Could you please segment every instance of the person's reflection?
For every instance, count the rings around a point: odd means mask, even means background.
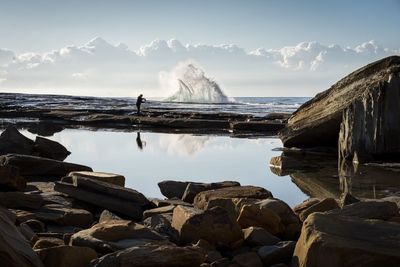
[[[144,141],[142,142],[140,134],[140,132],[137,132],[136,142],[139,149],[142,150],[143,150],[143,146],[147,145],[146,144],[146,142]]]

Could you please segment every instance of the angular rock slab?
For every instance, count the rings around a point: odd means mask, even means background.
[[[39,156],[56,160],[63,161],[67,156],[71,154],[64,146],[59,143],[43,137],[37,136],[35,140],[34,150],[34,154]]]
[[[318,267],[322,266],[327,267],[347,266],[356,267],[389,266],[397,266],[400,261],[400,235],[399,224],[376,220],[370,220],[353,217],[349,217],[323,213],[312,213],[303,224],[301,235],[296,245],[293,261],[294,266],[305,267]]]
[[[93,249],[86,247],[64,246],[57,246],[53,247],[47,248],[36,250],[36,251],[46,267],[87,267],[92,260],[97,258],[97,253]]]
[[[0,166],[0,189],[2,189],[2,191],[8,190],[12,191],[15,190],[20,191],[24,191],[26,187],[26,179],[19,175],[19,170],[17,167],[11,166]]]
[[[72,163],[64,162],[50,159],[33,156],[24,155],[18,154],[8,154],[0,157],[0,164],[4,166],[13,166],[18,167],[21,175],[24,176],[56,177],[60,177],[64,176],[73,171],[92,171],[91,168],[86,166]]]
[[[182,206],[178,206],[173,210],[172,227],[177,230],[179,234],[180,242],[184,244],[191,243],[195,243],[201,239],[207,240],[210,244],[217,246],[234,247],[243,240],[243,234],[241,229],[237,222],[233,219],[225,209],[219,207],[215,207],[209,210],[204,211],[199,209]]]
[[[0,213],[0,266],[27,267],[42,267],[44,266],[37,254],[33,250],[30,245],[30,244],[18,230],[12,221],[8,217],[5,213],[1,212]]]
[[[8,154],[9,153],[13,153],[31,155],[33,152],[34,142],[20,133],[15,127],[10,125],[6,129],[0,136],[0,155]]]
[[[71,177],[72,177],[73,182],[77,177],[82,178],[88,178],[100,181],[105,182],[123,187],[125,186],[125,177],[121,175],[117,174],[108,173],[102,172],[98,172],[78,171],[74,171],[76,172],[71,172],[67,175]]]
[[[113,266],[126,267],[198,267],[203,263],[206,257],[203,250],[195,247],[179,247],[172,245],[155,245],[150,244],[146,245],[133,247],[109,254],[106,255],[94,261],[92,265],[94,267],[109,267]]]
[[[285,147],[296,147],[337,146],[343,111],[352,105],[354,101],[363,100],[367,91],[378,89],[390,82],[391,76],[399,75],[400,69],[400,56],[392,56],[377,61],[363,67],[350,74],[342,79],[325,91],[318,94],[312,99],[305,103],[289,118],[287,127],[279,133]],[[386,126],[391,126],[391,121],[390,110],[382,110],[381,115],[388,119]],[[385,134],[383,138],[392,140],[390,135]],[[398,95],[391,100],[399,102]],[[398,123],[395,127],[396,131],[399,129]],[[357,130],[353,133],[363,133]],[[366,138],[369,139],[371,136],[367,134]],[[367,120],[372,123],[374,120]],[[397,148],[399,143],[396,141]]]
[[[216,199],[244,198],[260,199],[264,199],[273,197],[271,192],[263,188],[254,186],[236,186],[234,187],[227,187],[219,189],[204,191],[196,195],[194,202],[194,207],[201,209],[207,209],[208,204],[211,200]]]

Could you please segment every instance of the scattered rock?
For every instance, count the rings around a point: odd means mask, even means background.
[[[26,179],[19,175],[19,169],[15,167],[11,166],[0,166],[0,187],[2,191],[11,191],[15,190],[20,191],[24,191],[26,187]]]
[[[89,178],[91,179],[109,183],[112,184],[123,187],[125,186],[125,177],[121,175],[117,174],[107,173],[103,172],[99,172],[79,171],[74,171],[76,172],[71,172],[67,175],[72,178],[72,182],[76,181],[77,177],[80,178]]]
[[[299,217],[301,221],[305,221],[306,218],[311,214],[315,212],[323,212],[333,210],[335,209],[339,209],[339,206],[335,199],[331,198],[327,198],[311,206],[303,211],[299,214]]]
[[[200,248],[192,247],[179,247],[172,245],[160,245],[146,244],[148,245],[137,246],[129,248],[103,256],[92,263],[92,267],[106,267],[110,266],[131,267],[198,267],[205,261],[205,253]]]
[[[197,194],[194,200],[194,207],[201,209],[207,209],[208,202],[214,199],[219,199],[223,198],[227,199],[232,198],[247,198],[260,199],[264,199],[272,197],[272,193],[263,188],[254,186],[237,186],[233,187],[229,187],[201,192],[201,193]]]
[[[179,242],[179,235],[176,229],[172,228],[171,223],[172,225],[172,214],[166,213],[162,214],[156,214],[150,217],[149,217],[143,221],[144,225],[157,232],[162,235],[167,236],[172,242],[177,243]]]
[[[182,206],[178,206],[174,209],[172,221],[172,227],[176,229],[179,232],[180,242],[184,244],[191,243],[196,243],[198,240],[203,239],[216,246],[222,246],[233,247],[243,240],[243,235],[240,227],[235,220],[231,218],[225,209],[218,207],[213,208],[205,211],[193,208]]]
[[[109,253],[121,249],[150,242],[147,240],[165,241],[165,238],[156,232],[142,225],[130,221],[122,220],[113,220],[96,224],[88,229],[80,231],[72,235],[70,243],[71,245],[80,246],[85,246],[90,247],[101,253]]]
[[[62,239],[51,237],[40,237],[36,242],[33,247],[33,249],[37,250],[38,249],[51,248],[49,247],[61,246],[65,245],[64,241]]]
[[[304,223],[294,254],[294,266],[311,267],[318,267],[322,266],[326,267],[347,266],[351,263],[351,266],[396,266],[400,261],[400,256],[399,251],[400,247],[399,224],[376,220],[369,220],[356,217],[338,216],[337,214],[315,213],[310,215]]]
[[[89,211],[82,209],[78,209],[60,206],[58,205],[45,205],[34,213],[36,219],[47,223],[51,223],[61,225],[79,227],[83,228],[87,228],[91,226],[93,221],[93,215]]]
[[[60,178],[66,175],[72,171],[91,171],[93,170],[89,167],[77,164],[65,162],[44,158],[33,156],[17,154],[8,154],[0,157],[0,164],[4,166],[14,166],[19,168],[20,173],[22,176],[45,177],[58,177]]]
[[[292,259],[292,257],[296,244],[296,241],[283,241],[271,246],[264,246],[260,248],[259,248],[257,252],[262,261],[265,266],[270,266],[270,265],[288,262]]]
[[[238,266],[243,267],[263,267],[263,264],[260,258],[256,252],[248,252],[240,254],[239,254],[234,257],[233,260]]]
[[[169,206],[165,206],[157,208],[151,209],[144,211],[143,215],[143,219],[145,219],[154,215],[159,214],[168,213],[172,213],[175,208],[174,204]]]
[[[258,227],[248,227],[250,228],[243,229],[244,239],[244,244],[253,247],[269,245],[274,245],[282,240],[279,239],[279,238],[271,234],[266,230],[264,228]]]
[[[310,198],[297,205],[293,208],[293,210],[295,213],[295,214],[299,216],[300,213],[307,209],[315,204],[319,203],[321,200],[317,198]]]
[[[34,150],[33,154],[38,156],[52,159],[62,161],[69,155],[71,154],[64,146],[57,142],[38,136],[35,138]],[[15,153],[17,152],[12,152]]]
[[[113,213],[107,210],[105,210],[100,214],[99,223],[105,222],[111,220],[123,220],[120,217]]]
[[[0,258],[0,266],[7,266],[30,267],[34,266],[37,267],[43,267],[43,265],[37,254],[33,251],[30,244],[18,230],[14,224],[4,212],[0,212],[0,255],[2,255]]]
[[[173,198],[175,197],[181,199],[184,193],[189,182],[174,181],[170,180],[166,180],[166,181],[159,182],[158,185],[162,194],[166,197],[169,198]]]
[[[36,251],[46,267],[55,267],[53,266],[62,267],[87,267],[92,260],[97,258],[97,254],[93,249],[86,247],[64,246],[57,246],[53,247],[36,250]]]
[[[195,197],[198,193],[209,190],[218,189],[226,187],[240,186],[240,183],[231,181],[222,181],[224,182],[210,183],[199,183],[189,182],[182,197],[182,200],[189,203],[193,203]]]
[[[0,192],[0,205],[4,207],[14,209],[25,208],[32,209],[36,209],[40,208],[43,204],[43,200],[41,196],[39,195],[23,193],[24,192]]]
[[[34,219],[30,219],[20,224],[22,225],[26,224],[27,225],[36,233],[41,232],[45,232],[45,228],[46,228],[44,223],[38,220]]]

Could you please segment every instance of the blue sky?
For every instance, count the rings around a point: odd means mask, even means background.
[[[144,1],[104,0],[61,1],[53,0],[0,0],[0,91],[15,92],[110,96],[135,96],[139,93],[160,97],[167,97],[177,90],[176,81],[179,76],[178,69],[188,62],[198,64],[205,72],[206,76],[214,79],[229,96],[312,96],[325,89],[350,72],[375,60],[392,55],[400,55],[400,0],[347,0],[326,1],[308,0],[301,1],[223,0],[148,0]]]
[[[0,46],[20,52],[43,52],[73,44],[80,44],[98,35],[112,42],[123,42],[134,49],[155,39],[165,39],[176,38],[185,43],[205,43],[209,44],[234,43],[249,50],[261,47],[277,48],[305,41],[316,41],[327,44],[335,43],[352,46],[372,39],[389,48],[398,48],[400,41],[400,0],[389,0],[373,1],[369,0],[337,1],[327,1],[307,0],[303,1],[221,0],[204,0],[200,1],[176,0],[117,1],[91,0],[80,1],[28,0],[1,0],[0,17]]]

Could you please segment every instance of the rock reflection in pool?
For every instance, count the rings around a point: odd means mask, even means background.
[[[308,198],[296,185],[292,183],[289,176],[283,177],[278,177],[269,170],[269,159],[280,154],[272,149],[283,146],[278,138],[243,139],[224,136],[155,133],[147,132],[141,132],[140,137],[144,150],[138,147],[137,139],[139,135],[135,132],[73,130],[68,129],[56,134],[50,138],[63,144],[70,150],[72,154],[65,160],[87,165],[98,171],[111,172],[121,174],[126,177],[126,186],[136,189],[149,197],[162,197],[157,185],[159,181],[168,179],[192,181],[209,182],[228,180],[238,181],[243,185],[254,185],[263,187],[271,191],[274,196],[283,200],[293,206]],[[33,136],[28,131],[22,131],[26,136]]]

